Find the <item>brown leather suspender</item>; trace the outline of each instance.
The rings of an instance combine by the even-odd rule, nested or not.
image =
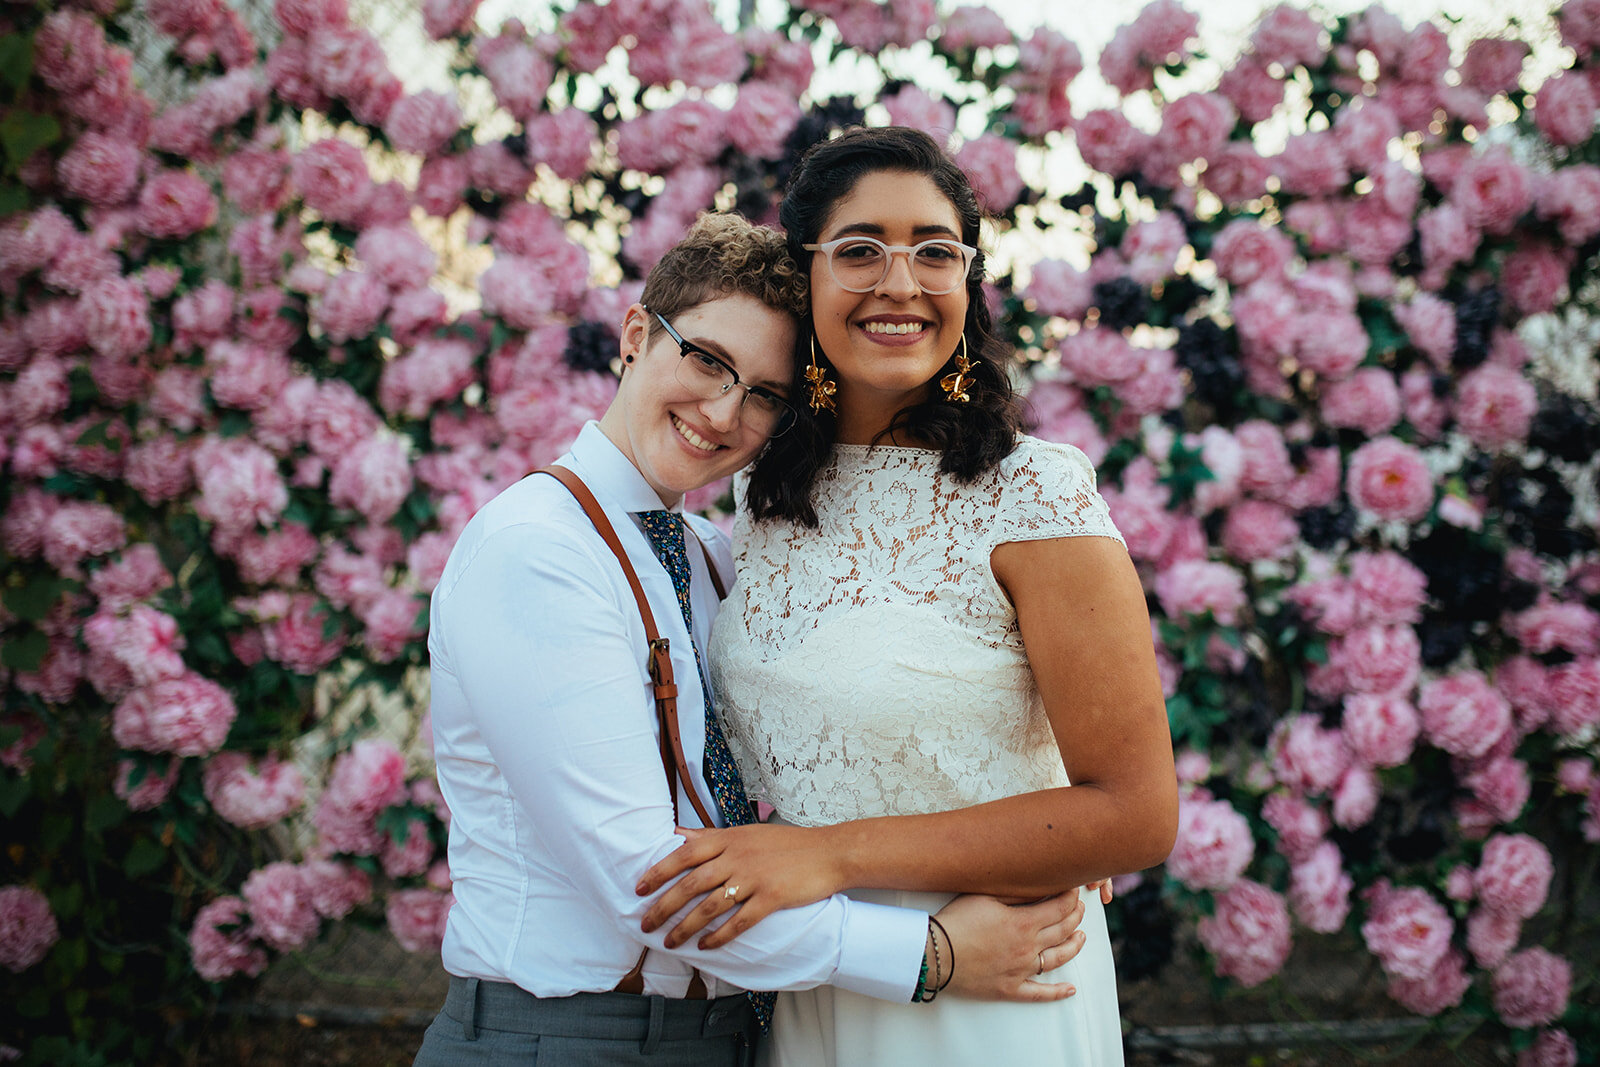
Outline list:
[[[534,472],[555,477],[576,499],[620,564],[637,603],[647,638],[648,656],[647,667],[652,683],[660,734],[660,754],[672,801],[675,824],[680,824],[677,795],[679,781],[704,826],[711,827],[716,825],[694,787],[684,756],[677,711],[677,695],[668,639],[661,637],[638,576],[612,526],[592,493],[578,476],[567,468],[552,464]],[[643,991],[642,970],[647,948],[635,966],[615,987],[615,991],[638,995]],[[705,556],[707,566],[719,599],[726,597],[725,587],[704,543],[695,538]],[[707,994],[703,979],[696,970],[692,977],[687,996],[691,999],[704,999]],[[693,532],[685,522],[685,531]]]

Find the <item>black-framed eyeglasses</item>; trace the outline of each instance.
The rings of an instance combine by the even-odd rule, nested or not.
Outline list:
[[[858,293],[872,291],[887,278],[894,254],[906,254],[913,278],[921,289],[929,295],[945,295],[964,285],[978,249],[951,239],[931,239],[911,246],[889,245],[870,236],[847,236],[819,244],[803,244],[805,250],[825,253],[831,277],[845,290]]]
[[[755,431],[774,437],[779,436],[792,426],[796,417],[796,411],[785,398],[765,387],[745,385],[736,370],[721,358],[687,340],[679,334],[663,315],[644,306],[645,310],[655,316],[680,349],[680,361],[674,371],[677,382],[702,399],[715,401],[737,386],[746,390],[740,407],[742,421]]]

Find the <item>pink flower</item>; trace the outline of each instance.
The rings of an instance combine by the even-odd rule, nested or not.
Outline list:
[[[599,130],[593,119],[581,108],[569,107],[553,113],[541,112],[525,122],[528,144],[527,158],[531,164],[543,164],[564,181],[577,182],[588,168],[595,144],[600,137]]]
[[[1220,93],[1190,93],[1168,103],[1164,109],[1161,134],[1152,142],[1143,170],[1150,176],[1160,178],[1174,173],[1180,164],[1208,158],[1225,144],[1238,117],[1232,104]]]
[[[1243,288],[1263,279],[1281,279],[1294,256],[1293,242],[1280,230],[1263,226],[1252,219],[1236,219],[1223,227],[1214,240],[1211,255],[1217,266],[1218,273],[1236,287]]]
[[[1529,53],[1529,45],[1517,39],[1482,38],[1472,42],[1468,47],[1460,67],[1462,83],[1488,95],[1511,91],[1517,88],[1524,62]]]
[[[1226,801],[1187,797],[1180,799],[1177,841],[1167,861],[1168,873],[1191,890],[1226,889],[1237,881],[1253,857],[1254,846],[1248,821]]]
[[[462,127],[462,113],[452,97],[432,90],[424,90],[401,98],[390,109],[384,121],[384,132],[397,150],[431,156],[441,150]]]
[[[198,974],[207,981],[219,982],[236,974],[259,975],[267,965],[266,951],[250,941],[245,901],[236,896],[224,896],[200,908],[189,938],[192,960]]]
[[[1506,255],[1502,268],[1502,286],[1513,308],[1525,316],[1552,311],[1565,290],[1572,259],[1572,249],[1559,248],[1540,242],[1525,242]]]
[[[1593,724],[1600,723],[1600,658],[1584,657],[1552,668],[1549,674],[1547,695],[1550,711],[1550,726],[1555,733],[1565,736],[1574,736]]]
[[[1247,603],[1242,577],[1237,570],[1225,564],[1202,561],[1182,561],[1158,575],[1155,584],[1157,596],[1165,613],[1175,619],[1187,614],[1200,615],[1209,612],[1220,625],[1229,626],[1234,624]]]
[[[956,111],[947,101],[933,97],[917,85],[908,83],[894,93],[885,97],[883,103],[889,113],[891,123],[898,126],[909,126],[926,132],[942,143],[946,141],[955,128]]]
[[[1554,145],[1578,145],[1589,139],[1594,131],[1597,99],[1588,79],[1582,72],[1563,71],[1547,79],[1537,93],[1534,120],[1537,127]]]
[[[1467,947],[1478,967],[1490,970],[1500,965],[1514,948],[1521,935],[1523,922],[1521,918],[1477,907],[1467,918]]]
[[[1560,1018],[1567,1008],[1571,987],[1571,965],[1567,960],[1540,947],[1531,947],[1513,955],[1494,971],[1491,981],[1494,1008],[1506,1026],[1517,1028],[1547,1025]]]
[[[459,397],[463,390],[474,381],[476,366],[473,346],[461,340],[452,338],[432,338],[422,340],[406,355],[388,362],[380,378],[379,403],[391,414],[403,413],[413,418],[423,418],[438,404]]]
[[[1202,178],[1207,188],[1231,208],[1264,195],[1268,178],[1272,176],[1272,167],[1257,151],[1252,143],[1241,141],[1231,141],[1210,158]],[[1282,94],[1282,84],[1274,80],[1270,83]],[[1224,84],[1218,90],[1227,92],[1225,73]],[[1234,102],[1243,111],[1246,105]],[[1229,73],[1242,69],[1236,65]]]
[[[1150,136],[1135,128],[1119,110],[1101,109],[1088,112],[1077,123],[1074,130],[1075,139],[1081,157],[1092,168],[1113,177],[1119,177],[1135,172],[1153,143]]]
[[[208,437],[194,450],[192,464],[201,495],[195,506],[196,513],[228,533],[240,533],[257,524],[269,526],[274,524],[288,503],[287,489],[278,470],[276,459],[262,447],[245,439]]]
[[[1464,161],[1451,188],[1451,199],[1460,205],[1468,223],[1490,234],[1503,235],[1510,232],[1533,202],[1532,182],[1526,170],[1505,152],[1498,150],[1472,156]]]
[[[990,213],[1002,213],[1014,206],[1022,192],[1024,184],[1016,166],[1016,144],[1006,138],[992,134],[983,134],[967,141],[955,154],[955,160],[967,174],[982,203]]]
[[[1279,4],[1262,15],[1251,38],[1252,49],[1262,62],[1281,64],[1286,70],[1301,65],[1311,68],[1318,67],[1327,50],[1324,29],[1317,20],[1305,12],[1288,4]]]
[[[1034,264],[1030,281],[1022,294],[1034,303],[1041,313],[1071,319],[1081,319],[1093,302],[1092,293],[1093,281],[1084,273],[1064,261],[1046,259]]]
[[[284,952],[296,951],[306,946],[320,929],[320,919],[300,868],[290,862],[278,861],[252,871],[245,880],[240,891],[250,915],[250,934],[271,947]]]
[[[1473,981],[1466,971],[1466,959],[1459,950],[1452,948],[1441,956],[1428,974],[1420,978],[1390,973],[1388,985],[1389,995],[1406,1009],[1420,1015],[1433,1016],[1459,1004]]]
[[[754,158],[775,159],[782,155],[787,138],[801,118],[800,107],[795,97],[776,86],[761,82],[750,82],[742,85],[733,106],[727,114],[727,132],[730,143],[741,152]]]
[[[1289,510],[1275,503],[1247,499],[1232,506],[1224,522],[1221,541],[1224,549],[1232,558],[1244,562],[1280,558],[1286,554],[1299,538],[1299,528]]]
[[[1283,898],[1268,887],[1242,878],[1229,889],[1217,894],[1215,912],[1198,921],[1198,934],[1201,942],[1216,958],[1215,968],[1218,976],[1233,977],[1246,987],[1257,985],[1278,973],[1286,960],[1291,946],[1289,913]]]
[[[1330,129],[1290,135],[1277,161],[1280,180],[1285,191],[1306,196],[1332,196],[1341,192],[1350,180],[1343,152],[1335,135]]]
[[[159,753],[169,752],[181,756],[207,756],[221,747],[236,716],[236,708],[227,691],[208,679],[191,672],[176,678],[164,679],[134,690],[113,712],[113,735],[120,746]]]
[[[41,542],[41,552],[45,560],[65,576],[78,577],[78,564],[86,557],[105,555],[122,547],[126,542],[126,526],[120,516],[108,505],[68,500],[52,512],[44,524]]]
[[[617,128],[617,157],[624,167],[656,173],[663,173],[710,158],[728,143],[724,114],[707,100],[688,98],[665,108],[645,113],[621,123]]]
[[[1474,670],[1467,670],[1424,683],[1418,703],[1424,734],[1430,743],[1450,754],[1475,759],[1489,751],[1511,727],[1511,715],[1509,703],[1488,682],[1482,674]]]
[[[1563,240],[1572,246],[1581,245],[1600,231],[1600,168],[1592,164],[1576,164],[1564,167],[1544,179],[1538,194],[1537,211],[1540,217],[1553,220],[1557,225]]]
[[[379,662],[391,662],[402,654],[408,644],[422,635],[424,628],[418,618],[427,608],[410,590],[390,589],[382,592],[372,599],[361,612],[361,621],[366,630],[366,644],[373,658]]]
[[[372,187],[363,155],[354,144],[334,138],[314,142],[296,155],[291,165],[293,182],[307,205],[330,221],[351,224],[359,222],[366,208]]]
[[[210,388],[214,401],[221,406],[252,410],[268,405],[287,386],[293,371],[287,354],[260,345],[220,339],[207,349],[206,362],[210,375]]]
[[[1423,572],[1396,551],[1353,553],[1350,558],[1350,583],[1357,602],[1357,618],[1360,623],[1383,625],[1412,625],[1420,621],[1421,610],[1427,599],[1427,579]]]
[[[1323,841],[1312,850],[1310,856],[1292,867],[1290,875],[1289,901],[1296,917],[1311,930],[1321,933],[1336,933],[1342,928],[1351,908],[1350,895],[1354,882],[1343,868],[1339,849],[1331,842]]]
[[[172,585],[173,577],[162,562],[154,545],[142,542],[130,546],[115,560],[98,569],[89,577],[89,587],[106,610],[117,611],[124,610],[137,601],[151,597]]]
[[[152,337],[148,300],[142,290],[132,281],[124,277],[109,277],[94,283],[85,289],[77,304],[87,339],[96,352],[117,359],[126,359],[142,353],[149,347]]]
[[[407,889],[389,893],[386,911],[387,923],[397,942],[409,952],[426,954],[438,952],[442,944],[447,916],[454,899],[451,895],[427,889]]]
[[[1549,852],[1541,842],[1526,834],[1495,834],[1485,845],[1479,866],[1474,876],[1474,887],[1479,901],[1483,907],[1494,913],[1521,919],[1531,918],[1541,910],[1546,902],[1553,873],[1553,863]]]
[[[1302,366],[1328,381],[1338,381],[1350,376],[1366,356],[1369,340],[1359,317],[1350,312],[1323,310],[1304,311],[1290,329],[1295,357]]]
[[[275,756],[268,756],[255,765],[244,752],[218,752],[206,762],[202,772],[203,793],[215,812],[229,823],[244,829],[260,829],[278,822],[300,807],[304,800],[304,781],[300,771],[291,763],[283,763]]]
[[[313,311],[313,321],[325,334],[329,341],[339,343],[368,336],[377,325],[388,303],[388,289],[378,277],[363,271],[345,270],[334,276]]]
[[[121,137],[98,131],[88,131],[79,137],[57,163],[56,176],[66,194],[101,207],[111,207],[123,204],[129,199],[138,183],[141,155],[138,146]]]
[[[314,675],[338,657],[344,647],[344,634],[342,628],[335,628],[331,634],[327,632],[327,610],[310,594],[295,594],[281,614],[270,620],[262,632],[265,655],[300,674]]]
[[[1218,92],[1230,101],[1244,121],[1251,124],[1259,123],[1270,117],[1284,98],[1285,84],[1280,78],[1274,77],[1268,68],[1268,62],[1256,56],[1242,55],[1224,71],[1218,86]],[[1210,180],[1208,167],[1208,185]]]
[[[1578,1059],[1578,1051],[1574,1040],[1566,1031],[1558,1029],[1546,1029],[1539,1032],[1530,1046],[1519,1053],[1515,1067],[1575,1067]]]
[[[1353,830],[1365,825],[1374,817],[1380,797],[1380,786],[1371,769],[1365,766],[1353,763],[1341,777],[1333,795],[1333,806],[1332,811],[1334,822],[1343,829]]]
[[[20,973],[43,961],[59,938],[59,928],[51,907],[43,894],[28,886],[11,885],[0,888],[0,964],[14,973]]]
[[[1283,719],[1274,730],[1269,745],[1273,769],[1278,781],[1293,789],[1307,793],[1328,793],[1337,785],[1350,763],[1350,752],[1338,731],[1323,728],[1315,715],[1299,714]]]
[[[1382,519],[1415,522],[1424,517],[1433,503],[1434,491],[1432,476],[1418,449],[1386,435],[1362,444],[1350,458],[1345,486],[1355,506]]]
[[[470,181],[470,167],[466,159],[460,156],[435,156],[424,161],[417,179],[415,191],[415,202],[431,215],[446,217],[455,211],[461,204]]]
[[[1600,650],[1600,614],[1582,604],[1546,599],[1528,609],[1510,617],[1506,627],[1513,637],[1527,649],[1536,654],[1544,654],[1559,648],[1577,655],[1591,655]]]
[[[1328,817],[1318,808],[1314,807],[1300,796],[1275,791],[1264,800],[1262,808],[1262,817],[1278,834],[1278,849],[1293,865],[1308,862],[1330,828]]]
[[[1440,434],[1448,416],[1448,410],[1434,384],[1434,374],[1422,367],[1414,367],[1401,376],[1401,393],[1404,404],[1405,419],[1422,440],[1436,439]]]
[[[467,33],[471,28],[480,0],[424,0],[422,7],[423,22],[425,31],[431,39],[440,40],[454,35]]]
[[[1346,741],[1357,758],[1374,767],[1391,767],[1403,765],[1409,758],[1422,727],[1416,711],[1402,696],[1355,693],[1344,700],[1341,728]]]
[[[138,227],[141,232],[153,237],[175,239],[189,236],[210,226],[216,220],[218,205],[208,183],[188,171],[169,170],[158,173],[145,183],[138,200]]]
[[[395,436],[374,436],[361,441],[336,461],[329,487],[330,499],[335,506],[353,508],[373,522],[385,522],[397,512],[413,485],[404,440]]]
[[[1437,369],[1447,369],[1450,365],[1456,342],[1454,305],[1429,293],[1421,292],[1404,305],[1396,305],[1393,310],[1396,319],[1405,331],[1412,345],[1422,352]]]
[[[1384,174],[1388,163],[1387,152],[1389,144],[1402,135],[1399,120],[1390,108],[1373,98],[1363,98],[1360,106],[1340,109],[1334,124],[1335,137],[1346,159],[1356,171]],[[1409,203],[1393,204],[1380,201],[1383,208],[1409,220],[1415,199]]]
[[[1430,977],[1449,949],[1454,924],[1446,910],[1427,890],[1417,887],[1392,888],[1385,880],[1369,891],[1368,917],[1361,927],[1362,936],[1369,950],[1375,955],[1391,977],[1422,979]]]
[[[328,859],[312,859],[303,864],[301,870],[312,904],[318,915],[336,921],[345,917],[359,905],[371,899],[372,891],[371,881],[368,875],[358,867]]]
[[[1403,625],[1388,626],[1366,625],[1351,630],[1339,641],[1330,658],[1343,672],[1349,692],[1404,695],[1415,684],[1420,668],[1420,642],[1413,628]]]
[[[37,32],[34,47],[34,66],[42,82],[65,96],[85,89],[93,82],[97,70],[105,60],[108,47],[103,28],[97,20],[80,12],[61,8],[45,19]]]
[[[1370,367],[1358,370],[1347,380],[1329,383],[1323,388],[1321,410],[1325,422],[1332,427],[1357,429],[1367,436],[1376,436],[1390,430],[1400,421],[1402,410],[1400,391],[1394,376],[1383,368]]]
[[[407,823],[407,832],[403,841],[397,842],[391,837],[386,837],[379,857],[386,875],[392,878],[402,878],[418,876],[427,871],[433,860],[435,850],[425,819],[413,818]]]

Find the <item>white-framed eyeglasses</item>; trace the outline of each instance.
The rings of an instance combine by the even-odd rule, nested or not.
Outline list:
[[[894,254],[906,254],[914,280],[922,290],[929,295],[943,295],[954,291],[965,284],[970,266],[978,252],[977,248],[949,239],[931,239],[912,246],[888,245],[874,238],[865,236],[849,236],[818,244],[803,244],[804,250],[825,253],[832,278],[848,292],[867,292],[877,287],[887,277]]]

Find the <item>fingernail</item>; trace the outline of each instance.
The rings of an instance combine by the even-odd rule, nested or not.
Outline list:
[[[1072,985],[1067,985],[1067,995],[1071,996],[1076,994],[1077,988]]]

